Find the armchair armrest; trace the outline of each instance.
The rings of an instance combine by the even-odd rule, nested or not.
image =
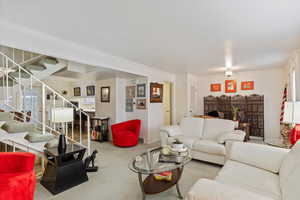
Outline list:
[[[254,166],[258,168],[259,168],[270,171],[274,173],[278,173],[282,162],[284,158],[287,154],[290,151],[287,149],[279,148],[261,144],[247,143],[237,142],[233,142],[231,143],[227,143],[226,146],[227,153],[228,157],[228,159],[240,162],[246,164]]]
[[[172,137],[179,135],[182,135],[183,133],[181,131],[180,127],[176,125],[172,125],[174,126],[165,126],[160,128],[161,144],[163,146],[171,143],[175,141],[176,140]]]
[[[223,144],[227,142],[228,141],[236,141],[243,142],[246,134],[244,131],[240,130],[234,130],[233,132],[225,133],[219,135],[217,139],[217,141],[218,143]]]
[[[273,199],[250,192],[241,188],[232,186],[217,182],[217,181],[205,179],[200,179],[189,191],[185,200],[255,200],[273,200]]]

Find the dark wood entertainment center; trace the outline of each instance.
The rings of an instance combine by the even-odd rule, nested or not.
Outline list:
[[[238,118],[239,122],[244,123],[250,123],[250,136],[260,137],[264,138],[264,95],[253,94],[248,96],[237,95],[233,96],[224,95],[220,96],[215,96],[209,95],[211,96],[204,97],[204,114],[207,115],[210,111],[215,111],[224,112],[224,119],[232,119],[232,106],[239,107]]]

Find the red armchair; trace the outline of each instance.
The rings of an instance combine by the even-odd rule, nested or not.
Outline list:
[[[296,124],[295,126],[291,131],[289,136],[290,142],[293,146],[300,138],[300,124]]]
[[[8,153],[0,153],[0,200],[34,200],[34,194],[36,182],[35,172],[34,171],[34,167],[35,155],[31,153],[12,152]]]
[[[122,122],[111,126],[113,142],[114,145],[122,147],[127,147],[134,146],[138,144],[138,140],[140,132],[141,124],[141,120],[129,120],[131,121]]]

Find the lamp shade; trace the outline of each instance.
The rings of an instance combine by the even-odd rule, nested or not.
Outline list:
[[[286,123],[291,123],[300,124],[300,102],[285,102],[284,109],[284,113],[283,122]]]
[[[67,108],[60,107],[56,108],[52,108],[51,113],[51,120],[54,124],[55,123],[72,122],[73,120],[73,108]]]

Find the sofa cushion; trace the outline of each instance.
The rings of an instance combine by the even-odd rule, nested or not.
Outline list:
[[[235,124],[232,120],[216,119],[206,119],[204,120],[203,139],[216,139],[220,134],[221,133],[230,132],[234,131]]]
[[[200,179],[194,184],[187,194],[185,200],[273,200],[273,199],[251,192],[241,188],[232,186],[225,184],[212,180],[204,179]]]
[[[211,154],[220,155],[224,155],[226,154],[225,147],[224,145],[217,143],[217,141],[211,140],[206,140],[202,139],[204,140],[195,140],[193,145],[192,150],[197,151],[198,151]]]
[[[254,167],[241,163],[234,161],[228,160],[216,178],[216,180],[221,182],[227,184],[242,188],[264,196],[266,196],[277,200],[281,199],[281,194],[279,181],[279,177],[277,174],[261,169]]]
[[[203,125],[204,119],[200,118],[185,117],[181,120],[180,125],[181,131],[187,136],[191,137],[195,137],[202,138],[203,129]]]
[[[278,173],[280,169],[283,160],[286,156],[288,154],[289,150],[276,147],[269,146],[261,144],[250,143],[238,142],[234,142],[230,147],[228,154],[229,159],[253,166],[259,168],[270,171],[274,173]]]
[[[283,200],[290,200],[299,199],[300,195],[299,185],[300,175],[300,142],[298,141],[284,159],[281,166],[279,173],[280,177],[280,184],[282,192]]]

